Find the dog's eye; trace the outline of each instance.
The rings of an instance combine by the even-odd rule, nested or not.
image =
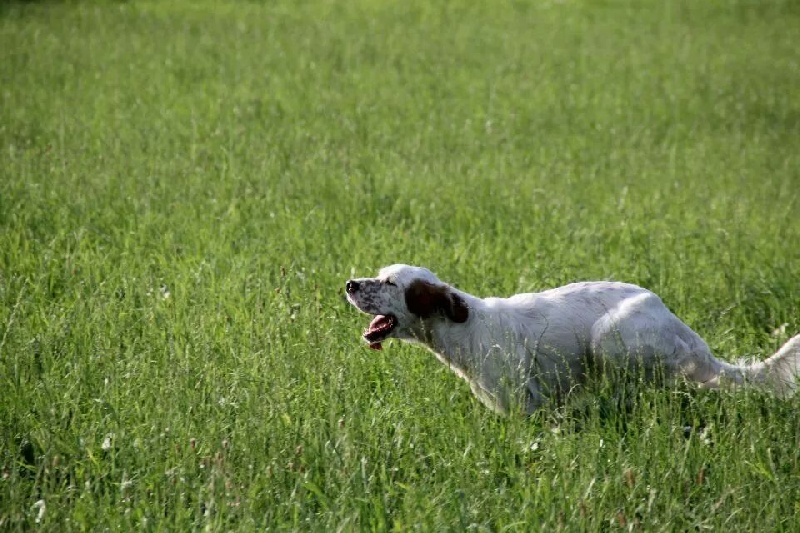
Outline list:
[[[385,282],[386,284],[392,286],[397,286],[395,285],[397,284],[392,281],[387,279]]]

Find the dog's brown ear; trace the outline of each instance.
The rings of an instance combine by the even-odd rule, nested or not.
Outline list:
[[[423,281],[414,281],[405,292],[406,305],[411,312],[423,318],[428,318],[437,313],[442,313],[453,322],[462,323],[469,318],[469,309],[463,298],[453,292],[446,286],[436,285]]]
[[[448,290],[450,303],[449,307],[445,309],[445,313],[448,318],[454,322],[459,323],[465,323],[469,317],[469,309],[466,303],[460,295]]]

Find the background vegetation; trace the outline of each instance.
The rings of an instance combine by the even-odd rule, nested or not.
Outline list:
[[[467,387],[421,349],[391,342],[371,353],[358,337],[366,322],[342,298],[344,280],[395,262],[424,264],[469,293],[502,295],[586,279],[622,279],[653,289],[724,358],[766,357],[800,328],[800,11],[795,1],[378,1],[278,1],[263,3],[228,2],[30,3],[0,5],[0,528],[8,530],[269,529],[608,530],[796,530],[800,525],[800,404],[748,392],[733,395],[642,390],[631,412],[619,412],[601,390],[577,410],[543,412],[532,420],[497,418],[472,399]]]

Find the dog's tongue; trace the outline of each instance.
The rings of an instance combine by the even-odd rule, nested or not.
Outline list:
[[[384,315],[376,315],[370,323],[367,329],[366,333],[367,335],[378,332],[391,324],[391,319]],[[370,342],[369,345],[370,348],[376,350],[382,350],[382,346],[381,342]]]
[[[389,325],[391,323],[391,319],[385,315],[376,315],[372,320],[369,325],[367,331],[370,333],[378,331]]]

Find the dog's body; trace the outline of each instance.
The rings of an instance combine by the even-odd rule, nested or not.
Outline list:
[[[361,311],[376,316],[363,336],[373,348],[380,349],[382,340],[392,337],[424,344],[446,365],[468,382],[475,395],[490,408],[504,413],[517,404],[530,414],[550,399],[559,401],[573,386],[583,384],[595,369],[607,375],[610,371],[634,371],[648,379],[660,374],[669,379],[681,377],[709,388],[719,387],[722,376],[734,384],[751,383],[762,386],[782,396],[792,395],[800,369],[800,335],[794,337],[777,353],[765,361],[748,365],[734,365],[714,358],[704,340],[669,311],[657,295],[636,285],[612,282],[590,282],[576,283],[539,293],[520,294],[506,298],[478,298],[443,283],[427,269],[403,265],[382,268],[377,278],[361,278],[348,281],[346,287],[348,300]]]

